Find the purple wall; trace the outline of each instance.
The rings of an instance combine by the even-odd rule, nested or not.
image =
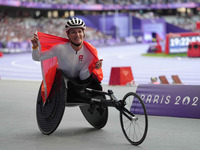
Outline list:
[[[86,26],[91,27],[97,30],[101,31],[105,34],[107,35],[111,35],[111,36],[116,38],[117,37],[126,37],[130,35],[129,22],[128,18],[129,18],[128,14],[114,14],[112,15],[104,15],[106,16],[101,15],[97,15],[93,16],[94,15],[80,16],[75,16],[82,19],[86,22]]]
[[[183,29],[172,24],[168,23],[166,23],[166,33],[178,33],[189,32],[193,32],[190,30]]]
[[[145,19],[141,20],[143,36],[144,40],[144,42],[152,42],[152,33],[156,33],[163,39],[165,39],[166,35],[166,23],[164,19],[163,18],[159,18],[157,19]]]
[[[148,84],[144,85],[139,85],[136,92],[139,95],[143,101],[147,109],[147,113],[150,115],[167,116],[178,117],[195,118],[199,118],[200,120],[200,86],[198,85],[153,85]]]

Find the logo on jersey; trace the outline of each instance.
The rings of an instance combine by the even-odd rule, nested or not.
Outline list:
[[[83,55],[79,55],[79,59],[78,62],[81,63],[82,63],[83,59]]]
[[[83,55],[79,55],[79,60],[82,60],[83,59]]]

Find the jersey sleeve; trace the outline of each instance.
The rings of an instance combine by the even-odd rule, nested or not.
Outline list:
[[[57,56],[58,51],[59,47],[59,45],[57,45],[55,46],[50,49],[46,51],[41,52],[40,47],[38,49],[34,50],[32,50],[32,59],[36,61],[40,61],[45,60],[50,58],[54,58],[52,57]]]

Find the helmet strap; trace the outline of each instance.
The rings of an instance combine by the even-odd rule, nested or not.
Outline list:
[[[83,43],[77,44],[76,44],[70,40],[70,41],[74,46],[78,47]]]

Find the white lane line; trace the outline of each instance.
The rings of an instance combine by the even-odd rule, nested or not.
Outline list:
[[[15,67],[23,68],[28,69],[34,69],[38,67],[39,65],[40,67],[40,62],[33,62],[37,65],[35,66],[27,65],[25,60],[15,60],[11,62],[11,65]],[[21,62],[23,61],[23,62],[21,65],[20,62]]]

